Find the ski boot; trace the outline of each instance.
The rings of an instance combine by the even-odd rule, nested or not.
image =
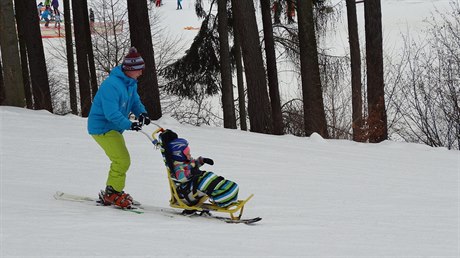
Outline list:
[[[123,209],[130,209],[133,204],[133,198],[128,194],[123,192],[119,192],[115,190],[110,186],[107,186],[105,190],[100,192],[99,197],[102,204],[107,205],[114,205]]]

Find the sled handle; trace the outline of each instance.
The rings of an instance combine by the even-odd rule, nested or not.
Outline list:
[[[152,134],[152,138],[155,139],[151,142],[156,146],[160,145],[159,144],[157,137],[156,139],[156,134],[164,132],[164,129],[160,127],[159,128],[155,130]]]
[[[159,143],[155,135],[160,132],[163,132],[164,130],[164,129],[160,127],[154,131],[151,135],[151,137],[149,134],[142,130],[138,131],[140,132],[146,136],[152,143],[152,145],[153,143],[156,147]]]
[[[150,135],[144,131],[142,130],[138,131],[140,132],[146,136],[153,144],[154,140],[154,138],[153,140],[151,136],[150,138]]]
[[[148,138],[151,139],[152,144],[154,144],[157,148],[160,144],[157,138],[156,137],[157,134],[160,133],[164,132],[164,129],[160,127],[154,131],[151,135],[152,136]]]

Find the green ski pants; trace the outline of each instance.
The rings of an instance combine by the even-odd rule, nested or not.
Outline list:
[[[91,135],[95,140],[102,148],[111,161],[111,164],[106,185],[108,186],[112,186],[114,190],[121,192],[125,188],[126,174],[131,164],[129,152],[126,147],[124,138],[122,134],[116,131],[112,130],[104,134],[96,135]]]

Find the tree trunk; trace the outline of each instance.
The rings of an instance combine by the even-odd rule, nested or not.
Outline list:
[[[30,72],[28,67],[28,63],[27,50],[26,43],[24,37],[23,32],[21,32],[21,27],[18,22],[17,30],[18,29],[19,48],[21,61],[22,73],[24,88],[25,97],[26,103],[26,107],[29,109],[33,109],[33,97],[31,87],[30,76]]]
[[[288,24],[291,24],[295,22],[294,19],[295,12],[294,1],[296,0],[286,0],[286,12],[287,20]]]
[[[18,45],[18,41],[15,23],[13,3],[12,0],[2,0],[0,3],[0,48],[1,48],[4,78],[4,99],[2,104],[5,105],[20,107],[25,107],[25,102],[24,87]]]
[[[70,5],[69,0],[63,0],[64,10],[64,19],[65,31],[66,31],[65,35],[66,43],[67,65],[68,73],[69,89],[70,105],[72,114],[77,115],[78,113],[77,96],[76,92],[75,69],[74,58],[73,43],[71,31],[72,31],[71,20],[70,9]]]
[[[280,24],[281,22],[280,18],[281,16],[282,8],[282,4],[281,6],[280,0],[275,0],[273,4],[274,16],[273,24]]]
[[[234,101],[233,89],[232,76],[230,64],[231,63],[230,56],[228,37],[228,27],[227,4],[227,0],[218,0],[218,24],[219,42],[220,46],[219,50],[220,56],[220,69],[222,84],[222,100],[223,108],[224,128],[236,129],[236,123]]]
[[[385,106],[384,89],[383,66],[382,34],[381,11],[381,7],[380,0],[364,0],[366,47],[367,79],[368,117],[369,137],[369,142],[376,143],[386,140],[388,136],[387,129],[387,119]]]
[[[352,116],[353,140],[355,141],[362,142],[366,140],[363,134],[362,101],[361,67],[361,60],[359,39],[357,18],[356,9],[356,4],[355,0],[346,0],[348,27],[349,40],[351,63],[352,92]]]
[[[253,1],[241,0],[231,0],[235,11],[234,16],[238,32],[241,33],[241,45],[247,83],[248,97],[248,110],[250,122],[250,130],[253,132],[265,133],[269,134],[273,131],[272,126],[270,106],[267,89],[265,73],[257,25],[255,14],[255,10]]]
[[[88,66],[90,74],[91,99],[94,99],[98,90],[97,77],[95,66],[93,50],[91,34],[91,28],[89,23],[89,19],[87,1],[82,1],[84,11],[83,14],[84,15],[83,20],[84,31],[86,35],[85,37],[86,43],[85,41],[86,48],[87,54],[86,52],[88,62]]]
[[[26,43],[27,55],[29,66],[33,97],[34,105],[34,109],[45,109],[53,113],[50,89],[43,45],[41,36],[39,20],[37,12],[36,2],[31,0],[24,0],[22,1],[15,1],[16,6],[17,4],[16,11],[17,9],[16,18],[22,20],[18,23],[22,24],[24,35],[24,39]]]
[[[3,105],[3,102],[5,98],[5,86],[3,76],[3,72],[1,58],[0,59],[0,105]],[[0,52],[1,54],[1,50]]]
[[[304,109],[304,122],[306,136],[310,136],[314,132],[318,133],[324,138],[329,138],[326,121],[324,107],[321,82],[316,39],[313,16],[313,9],[312,0],[298,0],[297,4],[298,16],[299,38],[300,52],[301,74]]]
[[[244,83],[243,72],[242,58],[241,49],[240,38],[240,34],[234,25],[234,55],[236,66],[237,81],[238,89],[238,97],[240,122],[240,126],[241,130],[247,131],[247,124],[246,103]]]
[[[77,62],[78,76],[78,82],[79,86],[80,96],[81,113],[82,117],[88,117],[90,110],[92,101],[91,92],[90,77],[88,57],[87,34],[85,24],[85,17],[87,17],[86,0],[81,0],[79,1],[72,1],[72,8],[74,27],[75,41]]]
[[[267,65],[267,70],[269,90],[272,114],[273,126],[273,133],[276,135],[280,135],[284,134],[283,125],[283,121],[280,100],[279,88],[277,72],[275,45],[273,35],[273,28],[271,19],[270,4],[270,0],[261,0],[261,10],[262,14],[265,48],[266,59]]]
[[[151,118],[155,120],[159,119],[162,115],[156,67],[155,63],[151,32],[148,14],[147,1],[131,0],[127,0],[130,31],[130,35],[132,46],[136,47],[143,58],[145,62],[145,69],[143,75],[138,82],[139,88],[139,93],[144,104]]]
[[[19,48],[23,80],[26,105],[27,109],[33,109],[33,98],[31,89],[30,76],[30,72],[28,66],[27,50],[25,37],[24,34],[24,25],[22,19],[17,18],[16,21],[18,34]],[[18,9],[18,5],[15,5],[15,12],[18,13],[22,12]]]

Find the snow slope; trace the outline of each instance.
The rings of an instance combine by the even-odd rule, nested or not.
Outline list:
[[[379,144],[364,144],[341,140],[326,140],[316,135],[306,138],[266,135],[219,128],[182,125],[167,116],[156,122],[162,126],[173,130],[190,141],[193,156],[201,155],[213,158],[216,165],[206,168],[239,183],[242,198],[254,193],[254,197],[246,206],[245,217],[262,216],[263,220],[256,225],[232,225],[200,218],[170,217],[160,212],[137,214],[109,208],[55,200],[52,195],[58,190],[79,195],[95,196],[105,185],[109,162],[103,152],[86,132],[86,119],[72,115],[57,116],[44,111],[37,111],[1,106],[0,111],[1,194],[0,199],[1,230],[0,257],[240,257],[391,257],[450,257],[459,257],[459,186],[460,152],[414,144],[400,143],[387,141]],[[142,133],[127,131],[124,135],[133,160],[125,190],[145,205],[168,207],[169,194],[164,165],[160,154]],[[149,133],[155,129],[154,125],[144,128]]]

